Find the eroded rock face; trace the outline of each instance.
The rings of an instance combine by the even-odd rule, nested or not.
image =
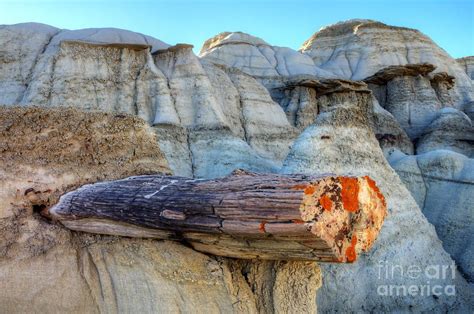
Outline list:
[[[19,47],[9,45],[1,45],[7,48],[2,55],[6,56],[15,54],[16,48],[22,52],[20,59],[8,58],[5,63],[11,69],[3,79],[18,87],[11,86],[4,89],[8,97],[1,100],[1,104],[33,104],[46,106],[79,106],[75,96],[80,91],[82,96],[80,108],[89,109],[116,110],[137,114],[133,97],[139,72],[146,61],[145,51],[161,49],[168,47],[165,43],[147,36],[128,31],[115,29],[88,29],[73,31],[56,29],[45,25],[27,23],[7,26],[2,30],[0,40],[5,43],[18,42]],[[18,84],[24,87],[19,89]],[[23,60],[28,60],[24,65]]]
[[[219,34],[214,37],[207,40],[203,45],[200,52],[200,57],[208,61],[219,64],[238,69],[256,78],[263,79],[267,78],[286,77],[298,75],[311,75],[319,77],[333,77],[331,74],[316,67],[311,58],[290,48],[273,46],[261,39],[245,33],[239,32],[225,32]]]
[[[1,164],[0,251],[0,312],[22,312],[27,311],[80,313],[129,312],[183,311],[238,312],[245,313],[272,312],[285,306],[293,311],[316,310],[314,295],[321,282],[319,267],[314,263],[266,263],[270,276],[257,269],[252,272],[257,278],[246,278],[232,266],[233,260],[212,258],[174,242],[102,236],[72,232],[44,218],[47,208],[66,192],[86,183],[119,178],[133,175],[170,172],[165,158],[158,146],[155,134],[145,122],[133,116],[98,112],[90,113],[64,108],[59,109],[0,107]],[[260,295],[269,292],[268,304],[260,304]],[[253,289],[255,281],[262,285],[262,290]],[[298,301],[289,301],[298,293]]]
[[[417,143],[417,154],[422,154],[433,150],[444,149],[456,152],[464,155],[470,158],[474,158],[474,129],[472,125],[472,122],[467,115],[460,111],[453,108],[444,108],[437,113],[437,116],[423,132],[422,136]]]
[[[0,73],[0,87],[2,91],[0,98],[0,103],[5,104],[15,104],[20,102],[31,79],[33,69],[36,65],[37,59],[43,52],[45,48],[51,39],[58,31],[56,28],[46,25],[34,23],[26,23],[28,24],[6,25],[2,26],[0,34],[0,62],[2,69]]]
[[[395,169],[430,222],[435,225],[437,234],[443,242],[444,247],[458,263],[462,274],[468,281],[472,281],[472,265],[468,261],[472,253],[472,247],[463,245],[463,235],[470,228],[471,214],[465,211],[473,205],[463,199],[464,190],[469,190],[471,179],[465,181],[457,179],[453,166],[453,151],[472,158],[473,131],[471,119],[462,110],[469,114],[469,102],[463,106],[457,105],[450,90],[457,84],[455,78],[444,72],[432,73],[434,66],[427,64],[407,64],[387,67],[365,79],[375,96],[396,119],[416,144],[416,153],[422,155],[399,157],[403,154],[392,152],[401,148],[394,146],[383,151]],[[470,166],[463,167],[470,164],[471,159],[464,159],[462,163],[457,163],[457,168],[470,171]],[[452,191],[455,195],[445,198],[451,200],[447,203],[440,200],[441,189],[446,189],[443,198]],[[447,168],[454,172],[442,173]],[[459,231],[459,238],[453,235]],[[441,173],[435,174],[435,169]]]
[[[291,124],[295,126],[300,130],[312,122],[316,114],[315,109],[314,94],[311,89],[294,83],[304,80],[314,80],[328,78],[336,78],[334,75],[317,67],[310,57],[292,49],[284,47],[272,46],[261,39],[245,33],[237,32],[226,32],[217,35],[207,40],[201,49],[200,58],[208,62],[239,70],[254,77],[268,89],[272,98],[284,108]],[[292,86],[291,90],[286,88],[291,81]],[[305,108],[301,113],[298,107]]]
[[[256,261],[234,260],[227,260],[227,264],[231,270],[234,286],[238,288],[241,283],[250,282],[258,313],[313,313],[317,312],[316,303],[309,297],[300,297],[314,295],[321,284],[321,269],[314,263],[306,262],[284,261]],[[242,293],[243,289],[235,291],[242,298],[238,298],[240,302],[248,302]],[[239,312],[243,309],[239,307]]]
[[[387,83],[387,100],[381,105],[394,115],[411,139],[415,139],[419,137],[424,129],[434,118],[437,112],[442,106],[431,87],[429,80],[422,77],[398,77]]]
[[[322,312],[378,311],[394,311],[402,308],[414,311],[424,311],[453,308],[468,309],[469,289],[461,274],[456,272],[453,277],[434,280],[424,274],[416,278],[407,277],[406,270],[412,265],[424,269],[436,265],[454,265],[453,260],[443,249],[434,229],[421,212],[417,204],[396,174],[386,161],[371,128],[370,113],[372,109],[368,101],[337,101],[335,94],[330,94],[321,99],[322,108],[314,124],[306,129],[297,139],[284,163],[282,172],[287,173],[351,173],[355,175],[368,175],[375,178],[386,198],[389,211],[380,235],[371,253],[360,257],[358,262],[348,267],[336,265],[322,265],[324,282],[318,294],[318,307]],[[384,295],[383,289],[388,289],[388,285],[424,285],[427,281],[445,286],[456,285],[456,297],[443,295],[436,299],[419,296],[407,298],[400,295]],[[392,275],[392,267],[400,267],[406,271],[402,274]],[[387,268],[389,273],[388,277],[384,274]]]
[[[117,168],[122,169],[115,174],[114,178],[147,173],[170,173],[167,162],[163,154],[156,145],[156,138],[146,124],[138,118],[126,115],[107,113],[86,113],[73,109],[50,110],[37,107],[26,108],[1,106],[1,143],[2,179],[0,217],[5,218],[15,216],[12,206],[26,207],[22,202],[26,199],[33,206],[45,207],[54,204],[60,195],[75,186],[106,179],[104,173],[111,173]]]
[[[206,308],[211,312],[233,311],[233,303],[239,301],[227,292],[229,270],[214,259],[173,242],[162,242],[121,238],[93,237],[82,235],[78,238],[73,235],[65,234],[64,243],[56,245],[40,255],[15,260],[5,259],[0,260],[0,271],[2,292],[0,309],[4,312],[24,312],[33,309],[40,312],[96,313],[113,312],[132,312],[153,313],[158,309],[171,312],[182,311],[193,311]],[[255,304],[242,304],[243,312],[255,312]],[[51,236],[56,238],[60,236],[55,232]]]
[[[367,85],[362,82],[334,79],[327,79],[319,80],[311,76],[304,76],[302,75],[289,78],[281,78],[279,83],[269,90],[273,99],[278,102],[285,111],[288,119],[300,132],[313,123],[320,109],[318,99],[321,96],[332,93],[349,94],[354,91],[361,92],[356,95],[367,94],[371,92],[367,89]]]
[[[391,26],[373,20],[348,20],[324,28],[317,32],[303,44],[300,50],[312,58],[316,66],[332,73],[341,78],[356,80],[362,80],[391,65],[401,65],[423,63],[429,63],[436,66],[436,72],[445,72],[454,77],[457,83],[451,93],[454,105],[460,109],[464,104],[474,99],[471,82],[462,67],[443,50],[439,47],[429,38],[417,30],[407,28]]]
[[[456,60],[464,69],[468,76],[472,80],[474,80],[474,56],[471,56],[463,58],[457,59]],[[474,120],[474,101],[471,101],[464,104],[464,112],[472,119],[470,120]]]
[[[435,68],[432,64],[411,64],[399,66],[391,66],[383,69],[364,80],[368,84],[381,106],[390,112],[397,120],[413,141],[416,140],[437,115],[438,110],[442,108],[454,106],[449,90],[453,88],[454,83],[453,78],[445,73],[430,74]]]
[[[413,156],[407,156],[399,152],[392,153],[388,160],[412,194],[428,220],[434,225],[446,251],[450,253],[456,261],[462,273],[470,282],[474,282],[474,265],[473,261],[474,249],[471,239],[474,231],[474,202],[472,196],[474,192],[474,160],[458,153],[446,150],[431,150],[431,151]]]
[[[0,306],[2,312],[20,312],[32,309],[44,312],[99,312],[141,310],[149,313],[158,305],[153,302],[159,302],[162,308],[172,310],[189,310],[201,302],[217,310],[232,308],[232,302],[225,292],[222,269],[216,261],[174,243],[131,240],[71,233],[58,225],[48,222],[39,215],[41,211],[57,201],[58,197],[67,191],[86,183],[140,174],[155,173],[169,173],[167,162],[156,143],[156,137],[147,125],[136,117],[103,113],[86,113],[72,109],[8,108],[2,107],[0,117],[2,151],[1,160],[2,194],[0,228],[0,285],[2,290]],[[205,289],[209,293],[199,298],[197,290]],[[192,259],[182,259],[185,255]]]
[[[414,146],[409,137],[392,114],[380,106],[376,98],[373,96],[372,101],[373,105],[374,131],[376,137],[385,155],[392,149],[398,149],[409,155],[414,154]]]
[[[175,174],[187,176],[217,176],[230,173],[236,164],[245,169],[272,171],[281,164],[296,134],[280,107],[273,102],[266,89],[250,76],[238,71],[203,63],[192,53],[191,46],[183,44],[171,47],[158,40],[143,35],[116,29],[90,29],[75,31],[66,31],[44,27],[36,28],[29,24],[9,26],[7,31],[3,31],[1,38],[6,42],[20,38],[31,43],[31,47],[25,48],[21,59],[7,56],[16,56],[11,50],[19,47],[6,45],[7,49],[3,54],[11,70],[1,72],[7,85],[3,104],[14,104],[18,101],[23,105],[37,105],[49,107],[65,107],[70,106],[86,110],[96,110],[134,114],[149,122],[159,131],[167,134],[160,139],[160,146]],[[30,60],[23,66],[24,59]],[[28,69],[20,69],[29,64]],[[229,164],[228,158],[234,161]]]
[[[273,172],[283,160],[296,133],[286,119],[284,112],[271,98],[267,90],[252,77],[241,72],[202,62],[192,53],[191,47],[182,47],[178,49],[169,49],[155,54],[154,58],[157,65],[165,74],[169,81],[170,93],[175,106],[177,121],[170,123],[158,117],[154,124],[157,129],[178,122],[178,126],[186,129],[191,163],[185,175],[201,177],[214,177],[229,174],[237,164],[248,170],[262,169]]]
[[[461,66],[465,71],[467,75],[472,79],[470,80],[474,80],[474,56],[470,56],[466,57],[457,59],[456,60]]]
[[[319,113],[325,110],[330,106],[346,103],[371,108],[367,114],[373,118],[370,122],[379,143],[384,152],[396,148],[409,154],[413,154],[414,150],[412,142],[393,115],[381,107],[376,98],[372,95],[367,85],[361,82],[333,79],[317,80],[310,78],[301,77],[288,80],[280,87],[272,89],[273,98],[280,103],[286,114],[289,121],[301,132],[314,123]]]

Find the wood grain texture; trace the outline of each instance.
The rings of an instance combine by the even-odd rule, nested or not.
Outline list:
[[[373,180],[367,177],[356,178],[331,175],[320,176],[260,174],[237,170],[225,178],[206,180],[157,175],[130,177],[126,179],[87,185],[62,196],[58,204],[50,209],[50,214],[69,229],[102,234],[177,240],[186,242],[199,251],[216,255],[240,258],[254,258],[278,260],[315,260],[325,262],[354,262],[360,252],[370,249],[379,232],[386,214],[386,201]]]

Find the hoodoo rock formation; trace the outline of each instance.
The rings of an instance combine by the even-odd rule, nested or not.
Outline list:
[[[145,35],[118,29],[62,30],[46,25],[32,23],[0,26],[0,297],[0,312],[108,312],[193,311],[263,313],[316,311],[316,299],[320,312],[470,312],[474,309],[473,222],[473,132],[474,94],[471,57],[455,60],[420,31],[367,20],[349,20],[323,28],[306,41],[299,51],[272,45],[247,33],[223,32],[205,42],[198,57],[188,44],[170,45]],[[359,192],[354,212],[344,209],[344,178],[357,182]],[[388,294],[390,288],[417,287],[417,294]],[[383,205],[381,194],[386,202],[387,216],[380,230]],[[431,269],[450,270],[433,279]],[[308,260],[354,263],[320,263]],[[289,188],[304,183],[305,189]],[[416,277],[409,270],[420,269]]]
[[[374,248],[374,254],[361,256],[363,262],[355,265],[352,269],[329,265],[322,265],[324,278],[332,283],[323,286],[320,291],[318,301],[320,308],[328,309],[339,298],[344,298],[355,290],[366,290],[362,293],[355,295],[339,308],[349,311],[361,303],[366,308],[377,308],[392,312],[398,307],[394,304],[384,302],[386,296],[376,292],[379,286],[388,285],[397,286],[405,284],[419,285],[430,279],[424,275],[414,279],[402,275],[385,277],[379,274],[381,261],[405,269],[416,263],[419,268],[434,264],[444,265],[451,263],[450,258],[443,250],[434,230],[420,211],[412,197],[384,157],[371,126],[372,108],[369,95],[353,93],[334,93],[323,96],[321,110],[314,124],[306,129],[296,140],[282,168],[282,173],[320,173],[326,171],[333,173],[350,173],[355,176],[368,175],[375,178],[386,198],[389,213],[379,238]],[[400,296],[392,296],[400,302],[407,302],[405,306],[413,308],[430,307],[429,302],[422,304],[415,304]],[[460,284],[459,278],[445,278],[435,282],[445,285]],[[438,306],[450,306],[451,298],[445,298]],[[371,295],[370,299],[361,300],[367,295]]]
[[[435,68],[432,64],[411,64],[394,66],[390,66],[381,70],[364,80],[370,87],[381,106],[387,109],[397,120],[410,137],[412,139],[417,139],[437,114],[440,109],[454,106],[449,91],[454,86],[454,78],[443,72],[437,73],[430,77],[429,75]]]
[[[315,65],[342,78],[357,80],[362,80],[389,66],[426,63],[433,64],[436,68],[436,72],[445,72],[454,77],[457,82],[451,93],[456,107],[461,106],[470,101],[474,100],[474,95],[471,82],[463,68],[441,48],[434,43],[431,39],[417,30],[403,27],[390,26],[376,21],[355,19],[328,26],[317,32],[302,45],[300,51],[311,57]]]

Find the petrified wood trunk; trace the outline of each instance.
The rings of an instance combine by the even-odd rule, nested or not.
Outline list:
[[[355,262],[358,252],[368,250],[373,243],[382,225],[386,210],[384,198],[373,181],[369,177],[319,176],[260,174],[236,171],[231,175],[222,179],[204,180],[154,175],[133,177],[122,180],[86,185],[61,197],[60,202],[50,210],[51,215],[56,218],[69,229],[104,234],[177,240],[187,242],[196,250],[217,255],[240,258],[315,260],[325,262]]]

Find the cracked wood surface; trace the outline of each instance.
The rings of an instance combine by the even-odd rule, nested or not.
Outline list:
[[[138,176],[120,180],[86,185],[62,196],[58,204],[50,209],[50,214],[67,228],[78,231],[125,236],[177,240],[187,243],[199,251],[216,255],[238,258],[255,258],[275,260],[314,260],[324,262],[354,262],[360,252],[370,250],[381,228],[386,212],[385,200],[374,181],[367,177],[357,177],[326,175],[322,176],[259,174],[237,170],[225,178],[205,180],[156,175]]]

